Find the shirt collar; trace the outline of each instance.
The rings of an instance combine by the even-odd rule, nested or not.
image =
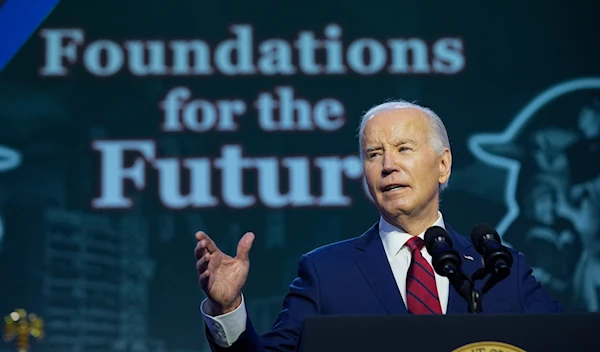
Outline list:
[[[382,240],[385,251],[388,258],[389,259],[393,258],[401,249],[412,236],[403,230],[387,222],[381,215],[379,223],[379,234]],[[430,226],[439,226],[445,229],[445,226],[442,214],[438,210],[438,220]],[[423,239],[425,231],[418,235],[422,239]]]

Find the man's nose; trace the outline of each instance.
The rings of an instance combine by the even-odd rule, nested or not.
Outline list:
[[[398,161],[396,155],[390,152],[385,152],[384,155],[382,162],[383,162],[382,169],[383,174],[388,174],[398,170]]]

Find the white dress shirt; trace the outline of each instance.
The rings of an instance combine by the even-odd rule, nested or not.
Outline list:
[[[404,302],[406,302],[406,280],[407,274],[412,258],[412,254],[409,248],[405,244],[412,236],[407,233],[403,230],[390,224],[381,217],[379,224],[379,234],[396,282]],[[206,299],[201,303],[201,310],[209,330],[216,344],[222,347],[230,347],[239,337],[244,332],[246,327],[247,314],[243,294],[242,297],[242,302],[239,307],[229,313],[217,316],[210,316],[204,306]],[[442,311],[444,315],[447,310],[449,283],[448,279],[435,273],[436,283]],[[445,228],[442,214],[438,212],[439,215],[438,220],[431,226],[439,226]],[[424,246],[421,251],[425,259],[431,264],[431,257]],[[424,232],[419,235],[423,240]]]
[[[407,273],[412,260],[412,254],[410,248],[404,245],[413,236],[400,229],[390,224],[381,217],[379,225],[379,234],[382,240],[384,249],[391,267],[392,271],[403,300],[406,305],[406,283]],[[446,314],[448,301],[449,289],[449,281],[447,277],[441,276],[434,271],[439,299],[442,311],[442,314]],[[421,250],[423,257],[432,265],[432,259],[425,246]],[[442,213],[439,212],[438,220],[431,226],[439,226],[445,229]],[[424,237],[424,232],[418,235],[422,240]]]

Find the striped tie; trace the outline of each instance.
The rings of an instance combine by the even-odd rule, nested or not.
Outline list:
[[[424,245],[424,241],[420,238],[415,236],[405,243],[412,252],[412,261],[407,274],[406,290],[407,306],[408,311],[414,314],[442,314],[438,294],[434,273],[432,267],[422,255],[421,250]]]

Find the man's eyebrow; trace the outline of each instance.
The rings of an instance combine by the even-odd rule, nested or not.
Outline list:
[[[394,143],[394,145],[399,146],[399,145],[408,144],[417,144],[416,140],[409,138],[401,138],[403,139],[396,140]],[[381,150],[383,148],[380,146],[371,146],[366,148],[365,149],[365,153],[367,153],[372,152],[377,150]]]
[[[380,150],[383,149],[379,146],[371,146],[373,147],[368,147],[365,149],[365,153],[368,153],[376,150]]]

